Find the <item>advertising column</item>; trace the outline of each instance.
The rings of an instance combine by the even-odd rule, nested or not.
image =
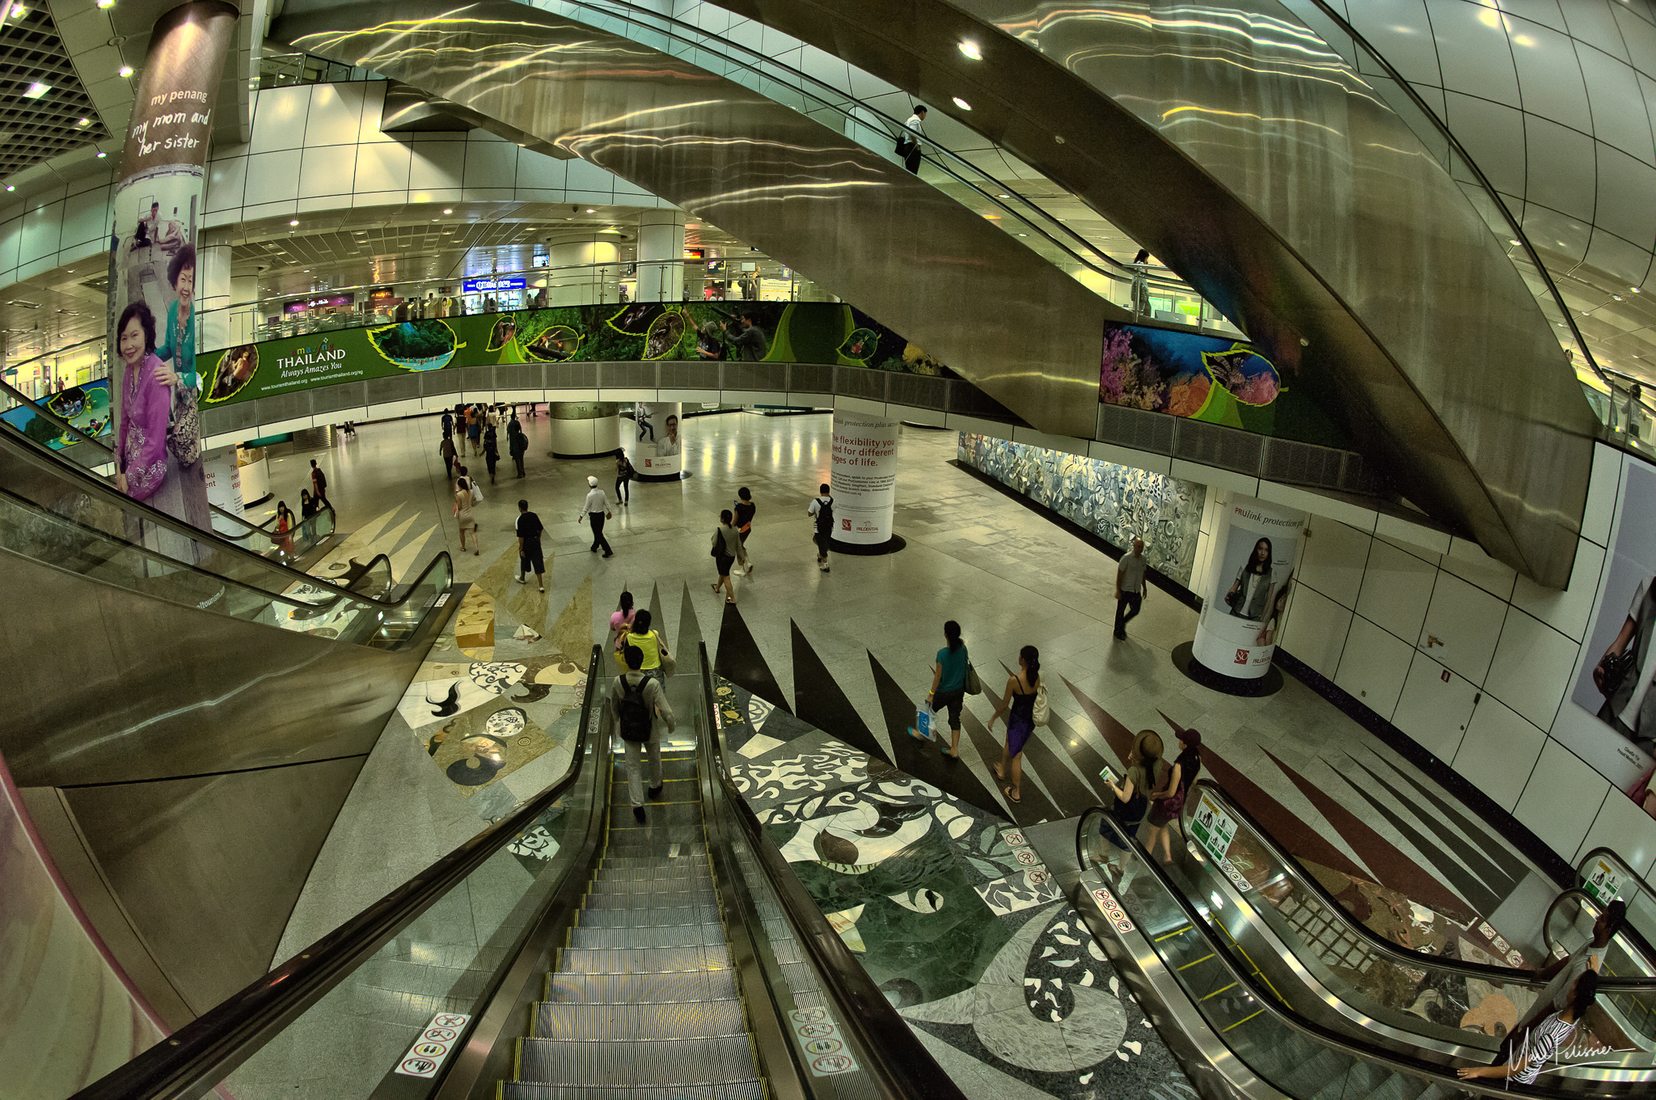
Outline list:
[[[1193,661],[1212,676],[1196,678],[1226,690],[1225,680],[1243,682],[1232,686],[1242,691],[1258,689],[1248,681],[1258,681],[1268,673],[1275,650],[1277,628],[1285,606],[1307,516],[1251,497],[1229,497],[1222,504],[1206,583],[1200,590],[1205,598],[1192,649]]]
[[[903,541],[893,535],[897,457],[898,422],[836,409],[834,413],[830,483],[834,504],[834,548],[848,553],[881,553],[902,549]]]
[[[204,163],[212,127],[213,99],[236,28],[237,7],[209,0],[175,7],[156,21],[135,99],[114,197],[109,299],[112,382],[116,421],[117,486],[126,494],[205,530],[211,526],[200,436],[199,405],[201,384],[195,361],[198,221],[204,190]],[[174,557],[183,544],[159,530],[143,531],[144,542]]]
[[[632,461],[638,479],[644,481],[677,481],[688,475],[683,474],[682,405],[676,402],[640,402],[635,405],[633,419],[620,420],[620,445]]]

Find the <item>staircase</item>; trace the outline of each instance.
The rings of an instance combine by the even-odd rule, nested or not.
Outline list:
[[[665,784],[661,799],[649,804],[646,824],[636,824],[628,799],[625,772],[619,756],[611,764],[610,808],[604,850],[567,941],[546,981],[545,1000],[533,1006],[529,1034],[518,1041],[513,1080],[500,1083],[499,1100],[574,1100],[578,1098],[628,1098],[632,1100],[764,1100],[768,1091],[760,1075],[712,878],[694,753],[663,754]]]

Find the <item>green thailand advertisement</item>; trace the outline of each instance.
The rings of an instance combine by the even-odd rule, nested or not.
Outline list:
[[[916,373],[939,374],[943,369],[916,346],[851,307],[837,303],[644,303],[573,306],[399,322],[240,345],[205,356],[205,403],[226,404],[339,383],[477,365],[614,361],[765,361],[834,364]]]

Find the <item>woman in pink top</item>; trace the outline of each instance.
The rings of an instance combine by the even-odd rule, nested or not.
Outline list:
[[[635,619],[634,599],[631,591],[624,591],[620,594],[618,608],[610,617],[610,626],[612,653],[619,667],[624,671],[626,669],[623,650],[625,638]]]

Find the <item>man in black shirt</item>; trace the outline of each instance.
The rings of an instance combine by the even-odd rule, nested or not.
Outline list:
[[[536,576],[539,591],[544,594],[544,561],[541,538],[544,528],[537,514],[529,510],[528,501],[520,498],[518,505],[520,512],[516,525],[520,563],[520,570],[517,580],[521,585],[526,583],[528,574],[532,569]]]

